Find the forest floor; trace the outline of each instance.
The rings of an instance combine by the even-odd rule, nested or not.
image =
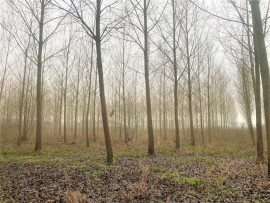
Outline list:
[[[246,146],[237,146],[236,144],[212,145],[205,147],[199,146],[195,147],[184,146],[178,151],[174,150],[172,146],[160,146],[156,148],[156,155],[152,157],[147,156],[145,147],[136,147],[119,145],[115,150],[115,162],[109,166],[105,163],[104,147],[92,146],[88,149],[82,146],[68,145],[50,145],[46,144],[41,152],[34,154],[32,146],[28,145],[19,148],[2,146],[0,160],[0,202],[200,202],[270,202],[270,182],[266,174],[266,165],[255,165],[255,150]]]

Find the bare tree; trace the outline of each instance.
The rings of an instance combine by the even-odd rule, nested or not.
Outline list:
[[[90,64],[89,79],[88,90],[88,94],[87,107],[85,123],[86,129],[86,146],[89,147],[89,116],[90,108],[91,96],[92,80],[92,74],[94,61],[93,60],[94,43],[92,40],[91,45],[91,55]]]
[[[150,0],[144,0],[141,2],[137,1],[137,2],[130,1],[133,13],[128,13],[127,17],[129,25],[131,26],[133,34],[128,34],[130,41],[134,42],[140,47],[144,54],[144,74],[145,84],[146,98],[147,116],[148,138],[148,154],[153,156],[154,152],[154,137],[152,117],[151,96],[150,92],[149,67],[149,33],[154,29],[157,24],[159,20],[155,20],[150,26],[148,20],[149,16],[148,14],[150,6]],[[163,13],[164,9],[163,10],[157,19],[160,19]],[[143,43],[140,37],[139,32],[143,37]],[[134,22],[133,17],[137,20],[137,24]]]
[[[106,5],[102,10],[101,5],[101,0],[96,0],[96,3],[90,2],[75,2],[71,0],[63,0],[59,1],[53,1],[53,4],[62,10],[66,11],[69,15],[73,17],[81,23],[84,30],[87,35],[95,41],[96,49],[97,64],[99,80],[100,99],[101,105],[103,125],[107,155],[107,162],[113,162],[113,154],[110,135],[109,128],[107,111],[105,93],[103,72],[102,55],[101,45],[104,40],[119,24],[122,20],[122,18],[117,18],[108,22],[102,18],[102,14],[109,15],[107,10],[113,8],[119,1],[114,1],[110,4]],[[89,12],[95,16],[94,23],[86,18],[85,17],[84,13],[89,13]],[[102,28],[102,21],[106,24]]]
[[[267,140],[268,162],[268,176],[270,176],[270,96],[269,92],[270,86],[270,76],[269,67],[266,48],[263,29],[262,21],[261,16],[260,5],[258,0],[250,0],[252,15],[253,23],[254,35],[254,39],[256,47],[255,48],[258,52],[261,75],[263,90],[264,110]]]

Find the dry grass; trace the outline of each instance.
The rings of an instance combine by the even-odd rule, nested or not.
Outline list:
[[[90,203],[91,201],[92,200],[88,199],[86,195],[79,193],[81,192],[76,191],[68,190],[64,198],[64,201],[67,203],[87,203],[85,202],[89,203],[88,202]]]

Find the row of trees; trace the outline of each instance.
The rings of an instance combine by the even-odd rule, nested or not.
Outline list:
[[[257,144],[257,163],[264,163],[263,136],[262,102],[261,99],[261,81],[262,83],[264,112],[265,118],[265,122],[268,151],[268,164],[270,164],[269,159],[270,155],[269,140],[269,85],[269,69],[265,41],[267,32],[268,10],[266,11],[264,20],[261,16],[260,2],[256,0],[247,1],[241,1],[237,2],[232,0],[228,0],[228,3],[234,11],[237,21],[237,22],[230,23],[230,30],[224,26],[222,29],[225,37],[227,37],[227,43],[223,42],[222,45],[229,54],[237,70],[236,83],[236,87],[238,94],[239,105],[245,118],[253,145]],[[256,114],[256,140],[253,123],[253,112],[255,108]],[[270,165],[268,165],[268,169],[270,170]]]
[[[237,118],[234,98],[238,97],[241,108],[246,119],[253,144],[257,143],[258,161],[263,162],[262,116],[261,111],[260,78],[262,79],[266,130],[269,143],[269,95],[267,89],[269,85],[269,69],[267,59],[264,33],[267,26],[263,28],[258,0],[242,1],[227,0],[235,16],[224,17],[210,12],[199,2],[189,0],[160,2],[151,0],[102,2],[63,0],[59,1],[47,0],[36,1],[28,0],[5,0],[2,9],[2,49],[0,95],[2,126],[2,136],[8,133],[8,129],[17,129],[18,144],[27,139],[36,128],[36,141],[35,150],[41,150],[43,126],[47,126],[45,131],[63,138],[64,143],[68,143],[68,134],[72,133],[73,141],[77,140],[79,136],[84,137],[88,147],[91,138],[95,141],[98,135],[99,127],[103,127],[108,162],[113,161],[113,153],[110,132],[121,137],[123,132],[125,143],[130,142],[147,128],[149,155],[154,154],[154,130],[165,140],[169,131],[173,131],[176,148],[180,148],[181,142],[188,132],[192,146],[197,142],[208,143],[218,135],[225,135],[228,130],[236,125]],[[236,77],[228,70],[216,40],[217,35],[230,60],[230,64],[235,64]],[[252,122],[253,103],[256,108],[256,140]],[[217,22],[222,31],[216,34],[212,26]],[[235,86],[229,81],[236,80]],[[237,90],[238,96],[231,93]]]

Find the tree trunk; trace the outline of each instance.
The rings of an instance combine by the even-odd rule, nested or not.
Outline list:
[[[101,42],[100,25],[101,5],[101,0],[97,0],[97,6],[96,4],[97,9],[96,16],[96,41],[97,61],[97,65],[99,78],[100,96],[102,114],[103,126],[107,155],[107,162],[113,162],[113,153],[110,136],[108,121],[106,105],[106,101],[105,94],[104,85],[103,70],[102,63],[101,46]]]
[[[200,63],[199,54],[198,56],[198,73],[197,78],[198,76],[198,81],[199,97],[199,107],[200,111],[199,109],[200,113],[200,124],[201,126],[200,125],[202,139],[202,143],[205,144],[204,133],[203,117],[202,106],[202,99],[201,88],[200,73]]]
[[[163,139],[166,140],[167,140],[167,117],[166,110],[167,112],[166,103],[166,80],[165,67],[164,65],[163,76]]]
[[[257,47],[257,43],[255,39],[254,40],[254,44],[255,50],[254,48],[255,56],[255,74],[256,82],[255,80],[256,89],[255,94],[256,112],[256,122],[257,140],[257,163],[262,163],[264,162],[264,158],[263,139],[262,121],[261,108],[261,90],[260,86],[261,82],[260,75],[260,68],[258,52]]]
[[[93,63],[93,53],[94,47],[94,43],[92,40],[91,51],[91,58],[90,71],[89,80],[88,93],[87,110],[85,122],[86,128],[86,147],[89,147],[89,114],[90,110],[91,96],[92,77]]]
[[[25,50],[24,67],[23,79],[22,86],[21,95],[19,103],[19,132],[17,146],[19,146],[21,145],[23,130],[23,121],[22,123],[23,115],[24,100],[25,96],[25,86],[26,80],[27,68],[27,64],[28,54],[30,43],[30,35],[29,37],[28,44],[26,50]]]
[[[152,118],[151,101],[150,91],[149,72],[149,67],[148,42],[148,33],[147,14],[147,0],[144,0],[144,10],[143,8],[144,14],[144,62],[145,76],[146,96],[147,115],[148,133],[148,153],[149,155],[153,155],[154,153],[154,138],[152,122]]]
[[[78,117],[78,108],[79,96],[80,80],[80,61],[79,60],[79,65],[78,69],[79,69],[78,71],[77,80],[76,97],[75,106],[75,119],[74,134],[74,141],[76,140],[77,134]]]
[[[180,142],[179,129],[178,110],[178,79],[177,62],[176,43],[176,15],[175,4],[175,0],[172,0],[173,18],[173,60],[174,78],[174,109],[175,123],[175,127],[176,145],[176,149],[179,149],[180,147]]]
[[[42,134],[42,61],[43,41],[43,31],[44,21],[45,5],[44,0],[42,0],[41,3],[41,14],[39,24],[39,34],[38,51],[38,55],[37,74],[37,110],[36,137],[35,151],[37,151],[41,150]]]
[[[193,119],[192,102],[192,88],[191,73],[190,60],[189,51],[188,38],[187,40],[187,54],[188,66],[187,64],[188,68],[188,93],[189,107],[189,111],[190,127],[191,144],[191,145],[195,145],[195,137],[194,132]]]
[[[269,95],[270,84],[269,67],[266,48],[263,30],[262,23],[260,8],[259,1],[257,0],[251,0],[250,3],[251,3],[252,13],[254,32],[254,38],[256,41],[257,48],[258,52],[258,57],[260,65],[261,75],[263,90],[264,104],[265,120],[266,132],[267,140],[268,162],[268,176],[270,176],[270,93]]]
[[[97,69],[96,67],[95,77],[95,81],[94,94],[93,109],[93,130],[92,128],[93,132],[93,138],[95,143],[96,141],[96,101],[97,85]]]
[[[60,110],[59,114],[60,112],[59,117],[59,137],[61,137],[62,131],[62,111],[63,97],[63,78],[60,80],[62,80],[61,82],[60,97],[60,105],[59,110]]]
[[[213,141],[212,140],[211,124],[211,106],[210,102],[211,104],[210,97],[210,71],[211,69],[209,61],[211,59],[208,59],[208,67],[207,82],[207,114],[208,120],[207,118],[208,130],[208,134],[209,142]]]
[[[66,65],[65,80],[64,97],[64,143],[68,142],[67,141],[67,91],[68,77],[69,61],[69,55],[70,51],[71,39],[70,39],[68,44],[67,51]]]

